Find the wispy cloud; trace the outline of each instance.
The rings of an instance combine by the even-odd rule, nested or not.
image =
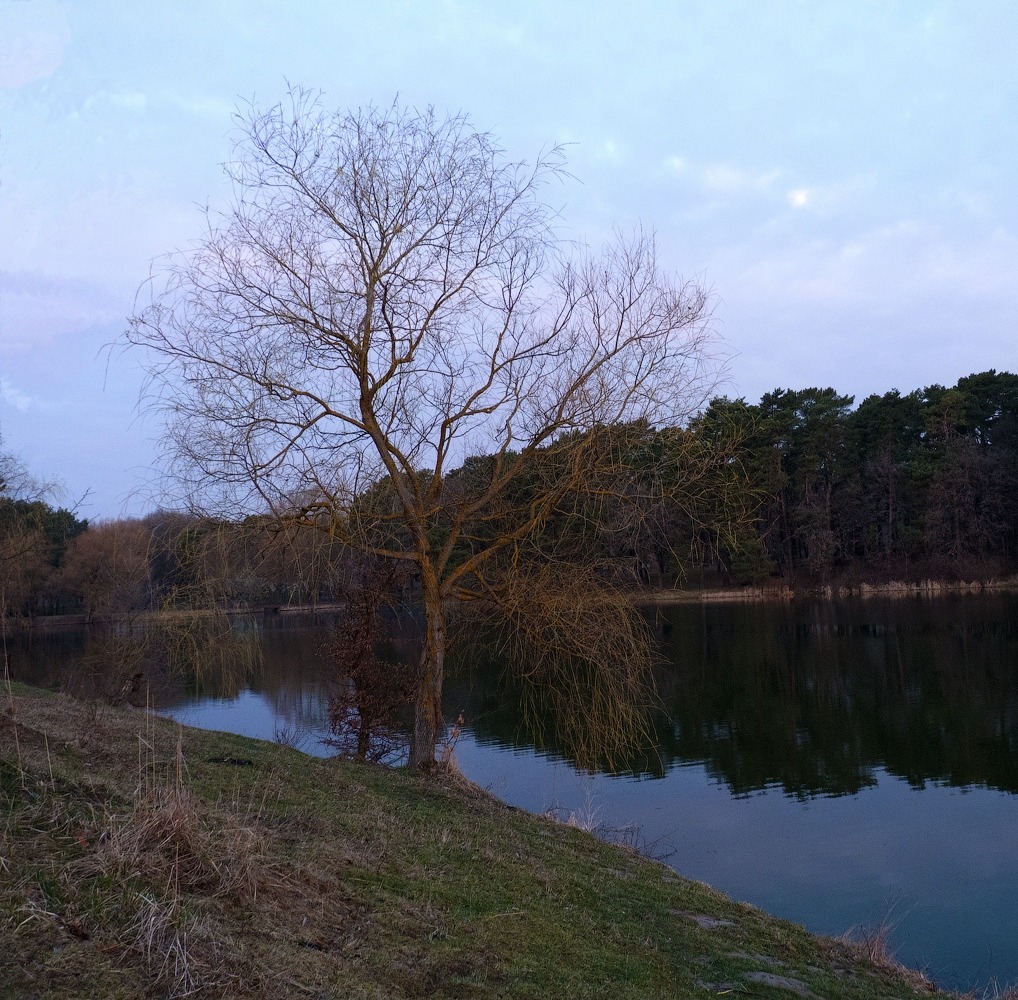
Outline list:
[[[32,272],[7,272],[0,270],[0,300],[4,306],[0,313],[0,359],[27,355],[36,350],[50,348],[63,339],[77,336],[90,328],[120,324],[130,304],[91,282],[52,277]]]
[[[701,173],[701,179],[705,186],[714,191],[725,193],[752,192],[768,192],[773,190],[776,183],[782,176],[782,171],[776,170],[758,173],[722,163],[706,167]]]
[[[16,89],[51,76],[61,65],[65,48],[71,37],[66,15],[66,4],[43,0],[31,3],[0,3],[0,88]]]
[[[872,197],[873,192],[877,185],[876,177],[870,173],[822,183],[799,185],[788,190],[785,196],[787,202],[793,209],[806,210],[826,216],[838,215]]]
[[[613,139],[608,138],[599,143],[595,151],[595,158],[603,160],[618,160],[621,154],[621,150],[619,144]]]
[[[1018,236],[1001,228],[977,238],[955,236],[916,218],[906,218],[865,229],[845,239],[813,238],[773,253],[758,245],[746,244],[720,256],[728,283],[760,302],[775,301],[802,306],[837,303],[907,312],[917,302],[927,303],[949,299],[954,302],[998,301],[1012,296],[1018,284]]]
[[[11,383],[9,379],[0,377],[0,400],[12,407],[20,412],[25,412],[33,403],[33,399],[21,391]]]
[[[147,95],[141,92],[133,91],[108,91],[104,90],[95,92],[87,97],[83,103],[83,110],[92,110],[105,107],[132,112],[144,112],[148,104]]]
[[[760,169],[722,161],[700,166],[684,156],[674,155],[663,160],[664,171],[689,183],[698,183],[711,197],[715,204],[729,197],[755,196],[760,202],[772,202],[776,209],[783,204],[797,212],[805,211],[826,217],[840,215],[872,198],[877,182],[876,176],[871,173],[828,180],[810,182],[795,176],[796,172],[789,168]]]
[[[236,110],[236,104],[220,98],[208,96],[185,95],[172,91],[162,91],[159,96],[162,100],[184,112],[198,117],[217,118],[229,118]]]
[[[171,109],[193,116],[211,118],[228,118],[235,110],[235,104],[217,97],[181,93],[175,90],[163,89],[151,95],[139,91],[127,90],[118,91],[100,90],[89,95],[83,102],[82,109],[88,111],[107,109],[133,113]]]

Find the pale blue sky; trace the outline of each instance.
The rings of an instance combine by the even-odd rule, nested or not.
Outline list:
[[[565,141],[573,180],[550,192],[575,236],[596,243],[608,230],[640,223],[657,231],[661,257],[674,271],[703,280],[716,294],[716,326],[730,359],[724,392],[753,399],[778,386],[829,385],[856,396],[945,382],[987,368],[1018,370],[1018,165],[1018,5],[1011,0],[836,0],[687,0],[598,3],[455,2],[212,0],[197,3],[0,0],[0,434],[41,478],[60,478],[86,517],[150,510],[157,420],[136,415],[143,357],[100,350],[118,338],[152,259],[201,234],[201,205],[223,205],[229,194],[219,165],[230,155],[231,112],[243,99],[272,104],[291,82],[322,90],[336,107],[393,101],[466,112],[519,159]]]

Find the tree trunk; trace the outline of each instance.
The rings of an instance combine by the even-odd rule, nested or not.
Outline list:
[[[885,546],[885,560],[889,561],[893,555],[894,533],[894,511],[895,495],[894,472],[892,467],[890,474],[888,493],[887,520],[887,532]]]
[[[421,654],[421,661],[414,707],[414,726],[410,742],[409,765],[410,769],[426,769],[435,763],[435,749],[441,723],[441,696],[444,677],[444,660],[446,648],[446,628],[444,604],[437,588],[424,583],[423,591],[426,624],[424,647]]]

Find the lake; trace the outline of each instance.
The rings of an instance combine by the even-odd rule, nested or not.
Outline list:
[[[683,874],[831,936],[887,923],[896,955],[946,986],[965,990],[1018,981],[1018,594],[766,604],[689,604],[647,611],[665,657],[658,679],[662,707],[656,718],[654,744],[632,758],[622,773],[588,773],[576,767],[554,737],[554,719],[524,725],[516,687],[501,680],[499,664],[479,654],[464,658],[446,686],[446,716],[465,716],[454,754],[464,774],[515,806],[560,816],[636,843]],[[295,743],[310,753],[329,753],[319,740],[327,730],[329,697],[335,683],[326,650],[332,626],[282,617],[240,624],[247,651],[217,675],[159,684],[152,694],[158,709],[184,723]],[[98,673],[110,649],[108,636],[80,631],[36,635],[10,642],[11,672],[26,681],[54,688]],[[393,632],[387,655],[412,655],[413,635]]]

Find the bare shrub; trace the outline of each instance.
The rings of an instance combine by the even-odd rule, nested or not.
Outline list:
[[[274,727],[273,740],[278,745],[297,750],[302,750],[308,739],[308,733],[306,729],[296,724],[279,723]]]
[[[437,764],[441,768],[458,773],[460,772],[458,761],[456,757],[456,748],[463,734],[463,728],[465,724],[465,719],[462,711],[455,721],[447,730],[438,747]]]
[[[79,700],[111,705],[144,702],[146,691],[145,677],[150,656],[149,644],[143,632],[127,624],[89,633],[82,669],[68,679],[64,686],[67,693]]]

